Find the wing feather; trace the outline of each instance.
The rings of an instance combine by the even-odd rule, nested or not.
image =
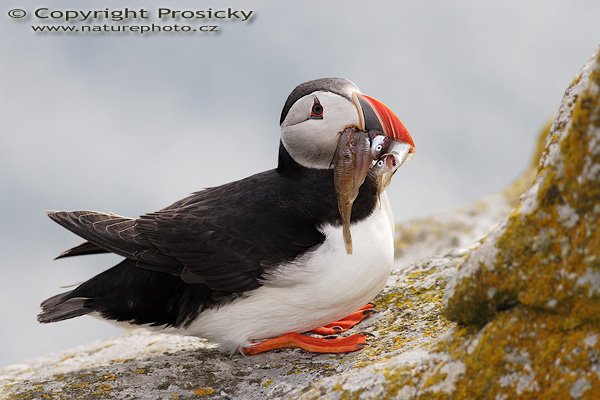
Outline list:
[[[298,214],[296,199],[304,196],[295,192],[297,185],[293,182],[280,178],[274,169],[233,183],[195,193],[161,210],[134,219],[113,214],[91,211],[54,211],[47,213],[53,220],[88,241],[87,251],[109,251],[135,261],[136,267],[178,276],[186,283],[208,285],[212,290],[230,293],[251,290],[260,286],[266,273],[283,263],[291,260],[324,241],[324,236],[317,228],[314,222]]]

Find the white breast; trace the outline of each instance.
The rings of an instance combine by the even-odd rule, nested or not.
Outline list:
[[[282,266],[269,276],[266,284],[225,306],[204,311],[188,328],[174,331],[181,334],[199,336],[222,344],[223,351],[231,351],[248,344],[252,340],[274,337],[289,332],[303,332],[335,321],[355,311],[373,299],[385,284],[393,263],[393,219],[386,194],[382,192],[381,203],[368,218],[351,226],[353,245],[353,255],[346,254],[341,227],[322,226],[321,230],[326,236],[324,243],[316,249],[291,263]]]

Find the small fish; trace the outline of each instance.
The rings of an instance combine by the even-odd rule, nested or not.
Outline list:
[[[378,131],[370,131],[369,134],[371,141],[371,153],[373,160],[377,160],[381,158],[382,155],[388,153],[388,149],[394,141],[393,139],[389,137],[384,135]]]
[[[380,182],[380,175],[378,175],[378,195],[389,186],[392,176],[403,163],[408,159],[411,148],[411,145],[400,141],[393,141],[388,149],[389,152],[383,155],[376,163],[374,168],[378,166],[380,161],[384,160],[385,167],[382,166],[378,167],[385,171],[381,174],[381,185]]]
[[[353,203],[358,196],[359,190],[365,179],[372,165],[371,146],[371,142],[367,132],[357,130],[356,128],[348,128],[341,133],[334,158],[334,183],[337,197],[338,207],[342,221],[343,229],[343,236],[347,254],[352,254],[352,241],[350,229],[351,214]]]
[[[380,206],[381,206],[380,197],[381,192],[385,189],[384,182],[389,175],[391,177],[397,168],[399,163],[399,161],[394,153],[385,154],[378,159],[372,169],[373,172],[377,178],[377,194]]]

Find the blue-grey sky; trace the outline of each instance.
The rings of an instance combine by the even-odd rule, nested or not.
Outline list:
[[[398,221],[450,209],[501,189],[528,165],[537,131],[556,110],[565,88],[595,49],[600,38],[599,1],[427,1],[226,1],[48,1],[43,5],[54,9],[155,8],[160,6],[184,10],[230,7],[256,11],[252,23],[222,23],[222,32],[215,36],[187,34],[35,34],[31,30],[32,19],[12,20],[5,15],[10,8],[35,9],[40,2],[6,0],[0,10],[0,207],[2,218],[0,225],[0,366],[116,333],[118,329],[89,317],[48,325],[38,325],[35,319],[40,301],[115,264],[119,258],[106,255],[52,262],[52,257],[80,240],[50,221],[42,211],[49,209],[94,209],[134,216],[166,206],[193,191],[234,180],[275,167],[279,133],[279,114],[286,97],[297,83],[326,76],[348,77],[364,91],[386,103],[404,122],[416,142],[417,155],[396,174],[389,193]]]

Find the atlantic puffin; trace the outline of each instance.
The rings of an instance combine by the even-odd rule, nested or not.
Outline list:
[[[398,117],[383,103],[363,93],[349,79],[325,78],[302,83],[291,92],[282,109],[280,121],[281,135],[277,167],[241,180],[199,191],[160,210],[134,218],[93,211],[48,211],[49,218],[87,241],[60,254],[57,258],[110,252],[125,257],[122,261],[71,290],[42,301],[38,322],[51,323],[87,314],[130,325],[144,326],[157,331],[202,337],[218,343],[223,351],[255,354],[283,347],[295,347],[314,352],[332,353],[356,351],[366,344],[365,334],[342,337],[304,335],[311,331],[317,334],[339,333],[359,322],[369,312],[369,303],[385,285],[393,262],[393,219],[386,193],[377,194],[377,178],[373,172],[367,176],[353,205],[351,220],[354,250],[352,255],[346,253],[333,180],[332,161],[340,133],[347,127],[380,131],[388,137],[409,144],[414,153],[413,139]]]

